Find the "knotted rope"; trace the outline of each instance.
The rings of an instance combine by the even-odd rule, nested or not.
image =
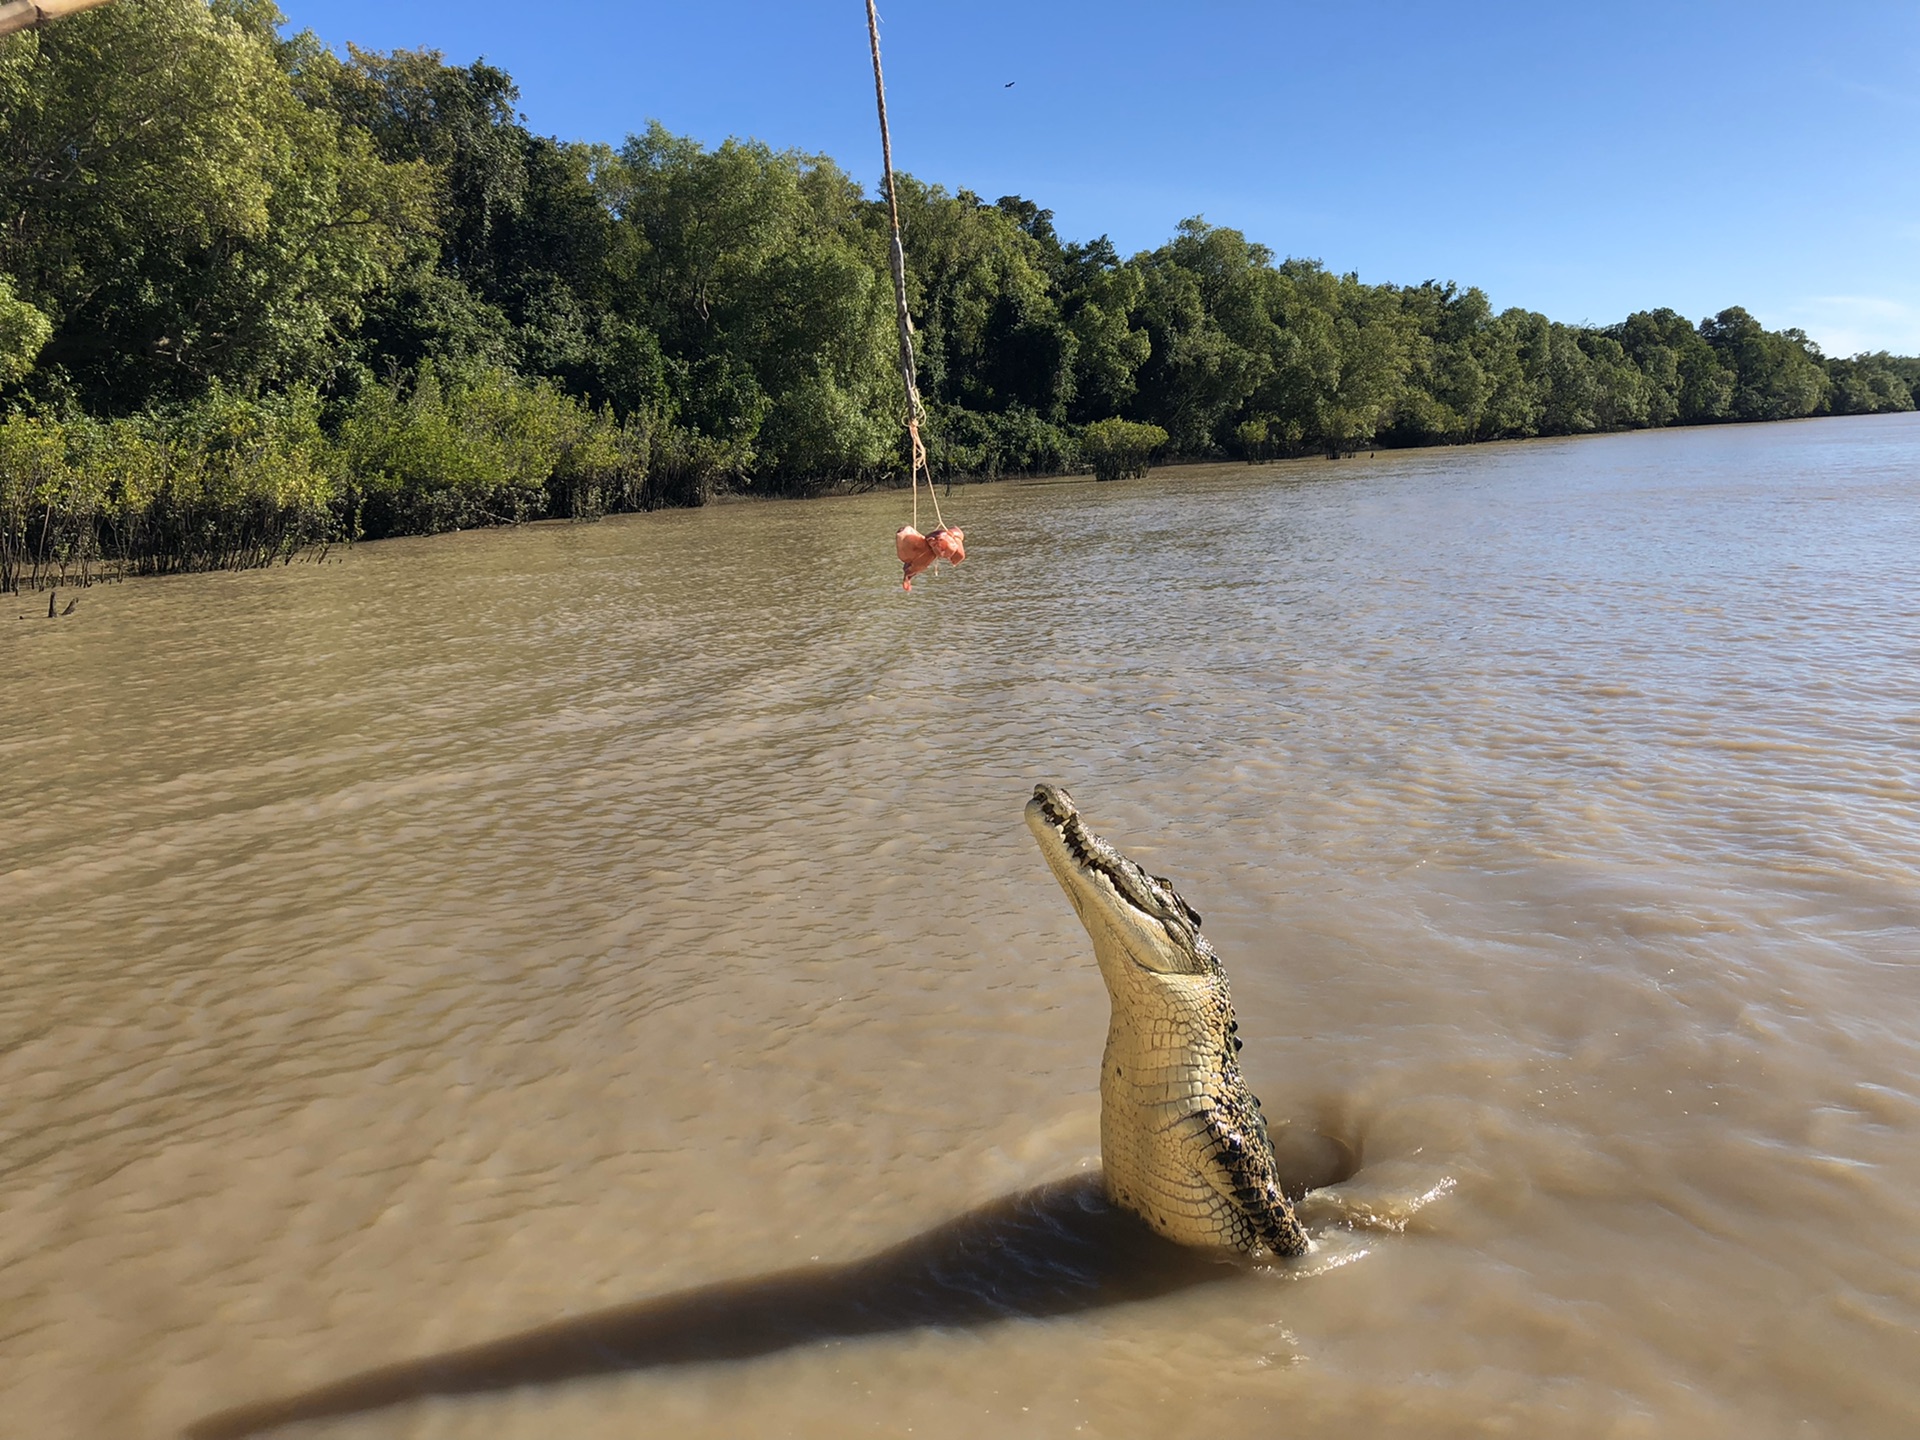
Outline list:
[[[913,526],[918,530],[918,490],[923,475],[934,507],[937,524],[944,527],[920,429],[925,416],[918,391],[912,339],[913,327],[908,307],[903,243],[896,187],[891,161],[890,137],[882,73],[877,15],[874,0],[865,0],[870,39],[883,158],[883,173],[891,227],[890,261],[894,285],[899,341],[899,366],[907,403],[906,426],[911,444],[911,483],[913,494]]]

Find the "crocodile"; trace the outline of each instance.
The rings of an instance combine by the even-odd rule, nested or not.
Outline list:
[[[1241,1076],[1237,1056],[1241,1044],[1223,965],[1199,929],[1201,918],[1165,878],[1151,876],[1087,828],[1066,791],[1040,783],[1024,814],[1051,871],[1069,898],[1091,940],[1112,1007],[1101,1073],[1101,1135],[1104,1184],[1109,1200],[1175,1243],[1247,1253],[1299,1256],[1308,1250],[1308,1239],[1282,1190],[1269,1134],[1258,1103]]]

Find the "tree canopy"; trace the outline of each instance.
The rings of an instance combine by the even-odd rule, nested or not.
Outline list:
[[[829,158],[734,139],[712,149],[650,123],[617,148],[542,137],[528,129],[511,76],[482,61],[457,66],[435,51],[336,51],[308,32],[288,36],[271,0],[127,0],[0,41],[0,411],[47,424],[135,424],[151,439],[200,406],[310,411],[342,524],[425,525],[616,503],[696,500],[725,485],[786,494],[904,474],[884,206]],[[1191,217],[1160,248],[1123,258],[1106,238],[1064,241],[1042,203],[898,177],[931,456],[938,470],[984,474],[1069,468],[1104,455],[1106,468],[1137,469],[1139,455],[1267,459],[1290,454],[1914,408],[1920,361],[1880,353],[1829,359],[1799,330],[1770,331],[1738,306],[1698,321],[1655,307],[1603,328],[1564,325],[1452,283],[1372,284]],[[367,438],[375,418],[399,432],[477,447],[468,464],[445,463],[495,499],[367,505],[368,487],[403,484]],[[474,407],[570,415],[623,456],[583,490],[573,441],[538,450],[556,468],[538,479],[500,454]],[[653,456],[672,482],[641,482]]]

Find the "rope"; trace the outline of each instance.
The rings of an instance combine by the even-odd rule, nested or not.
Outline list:
[[[926,416],[918,392],[912,339],[913,329],[907,301],[904,253],[896,187],[891,160],[890,137],[882,73],[877,15],[874,0],[865,0],[876,89],[876,97],[883,154],[883,173],[891,227],[890,260],[895,293],[899,346],[899,366],[907,403],[906,424],[911,446],[911,484],[913,496],[913,526],[918,530],[918,490],[923,474],[935,512],[937,525],[944,526],[920,428]]]

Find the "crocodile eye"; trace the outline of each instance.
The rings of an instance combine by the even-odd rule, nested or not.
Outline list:
[[[1165,893],[1168,898],[1183,912],[1188,921],[1197,927],[1203,923],[1200,914],[1180,895],[1169,878],[1162,876],[1152,877]]]

